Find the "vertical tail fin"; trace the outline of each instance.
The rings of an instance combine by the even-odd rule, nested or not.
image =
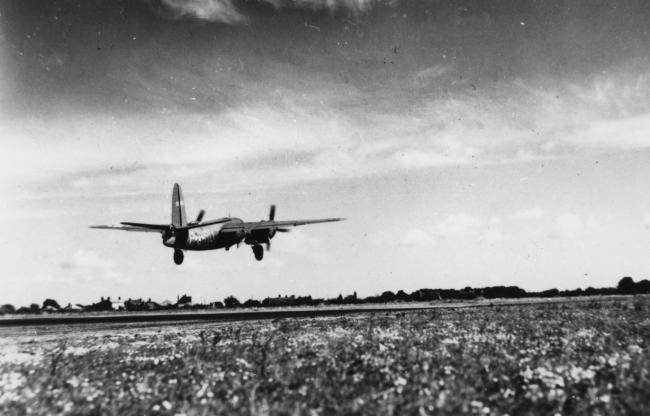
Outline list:
[[[185,208],[184,203],[182,192],[180,186],[176,183],[173,188],[172,203],[172,225],[175,227],[184,227],[187,225]]]

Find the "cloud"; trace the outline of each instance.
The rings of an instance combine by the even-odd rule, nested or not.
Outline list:
[[[476,240],[477,243],[481,243],[489,245],[493,245],[501,242],[505,240],[506,236],[501,230],[497,229],[489,229],[484,231],[480,234]]]
[[[233,24],[246,22],[247,18],[237,7],[232,0],[161,0],[163,5],[172,12],[175,18],[192,18],[214,22]],[[316,11],[328,11],[332,13],[340,11],[345,11],[354,15],[369,11],[377,2],[394,3],[394,1],[376,0],[261,0],[277,9],[286,8],[311,10]]]
[[[416,85],[421,86],[426,86],[433,82],[437,80],[441,77],[450,72],[450,67],[438,64],[436,65],[430,66],[417,71],[414,78]]]
[[[558,216],[554,222],[551,231],[548,236],[549,238],[558,239],[567,239],[569,240],[576,239],[589,232],[603,232],[608,230],[609,226],[607,220],[591,215],[584,219],[580,216],[573,213],[565,213]]]
[[[582,233],[584,226],[583,222],[580,216],[570,213],[566,213],[557,217],[554,224],[553,229],[551,236],[555,238],[566,238],[570,239],[575,238]]]
[[[62,276],[56,278],[56,280],[63,281],[70,283],[91,282],[99,280],[121,284],[129,283],[130,279],[126,277],[120,272],[115,270],[114,264],[110,261],[100,257],[97,253],[89,250],[81,249],[73,253],[70,258],[60,263],[60,267],[64,272]]]
[[[404,235],[399,240],[398,244],[406,246],[427,246],[431,245],[435,243],[435,238],[425,231],[421,229],[416,228],[412,228]]]
[[[445,238],[450,237],[450,238],[477,235],[479,227],[483,222],[483,221],[471,215],[463,213],[458,213],[460,214],[451,215],[445,220],[434,227],[434,231],[437,236]]]
[[[162,3],[172,12],[176,18],[184,18],[189,17],[197,19],[230,24],[243,22],[245,18],[237,9],[231,0],[162,0]]]
[[[527,220],[540,219],[544,214],[544,210],[539,207],[535,207],[533,208],[523,209],[516,212],[512,217],[516,219]]]
[[[284,7],[291,8],[315,10],[317,11],[326,10],[333,12],[344,10],[355,13],[368,12],[375,4],[383,2],[386,3],[395,3],[395,0],[390,1],[382,0],[264,0],[277,8]]]

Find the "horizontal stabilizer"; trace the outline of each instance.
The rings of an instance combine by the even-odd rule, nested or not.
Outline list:
[[[218,219],[201,222],[197,224],[194,224],[188,225],[184,227],[177,227],[176,229],[178,230],[182,230],[195,228],[202,227],[209,225],[224,223],[232,220],[230,219],[232,218],[220,218],[222,219]]]

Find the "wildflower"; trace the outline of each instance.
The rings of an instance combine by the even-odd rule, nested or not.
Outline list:
[[[65,382],[68,384],[72,387],[75,388],[79,386],[80,385],[80,381],[78,377],[74,376],[72,376]]]
[[[447,394],[445,391],[441,391],[438,396],[437,400],[436,401],[436,406],[437,408],[441,408],[445,406]]]
[[[162,406],[167,410],[170,410],[172,408],[172,404],[168,401],[166,400],[162,402]]]
[[[512,389],[508,388],[504,389],[506,390],[502,390],[502,394],[505,399],[506,397],[506,399],[515,395],[515,393]]]
[[[630,354],[637,354],[641,353],[643,349],[640,346],[636,345],[629,345],[627,349]]]

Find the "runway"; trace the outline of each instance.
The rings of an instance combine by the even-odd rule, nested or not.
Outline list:
[[[261,320],[291,318],[310,318],[338,316],[356,314],[405,312],[444,309],[473,308],[503,306],[518,306],[534,304],[582,302],[598,299],[603,300],[619,296],[605,297],[509,299],[484,300],[461,302],[449,302],[439,301],[435,302],[371,305],[326,306],[305,308],[298,307],[288,308],[231,309],[191,311],[139,312],[77,313],[59,313],[36,315],[24,315],[16,316],[6,315],[0,318],[0,327],[21,327],[79,325],[90,324],[95,328],[99,324],[121,324],[144,323],[158,324],[188,322],[215,322]]]

